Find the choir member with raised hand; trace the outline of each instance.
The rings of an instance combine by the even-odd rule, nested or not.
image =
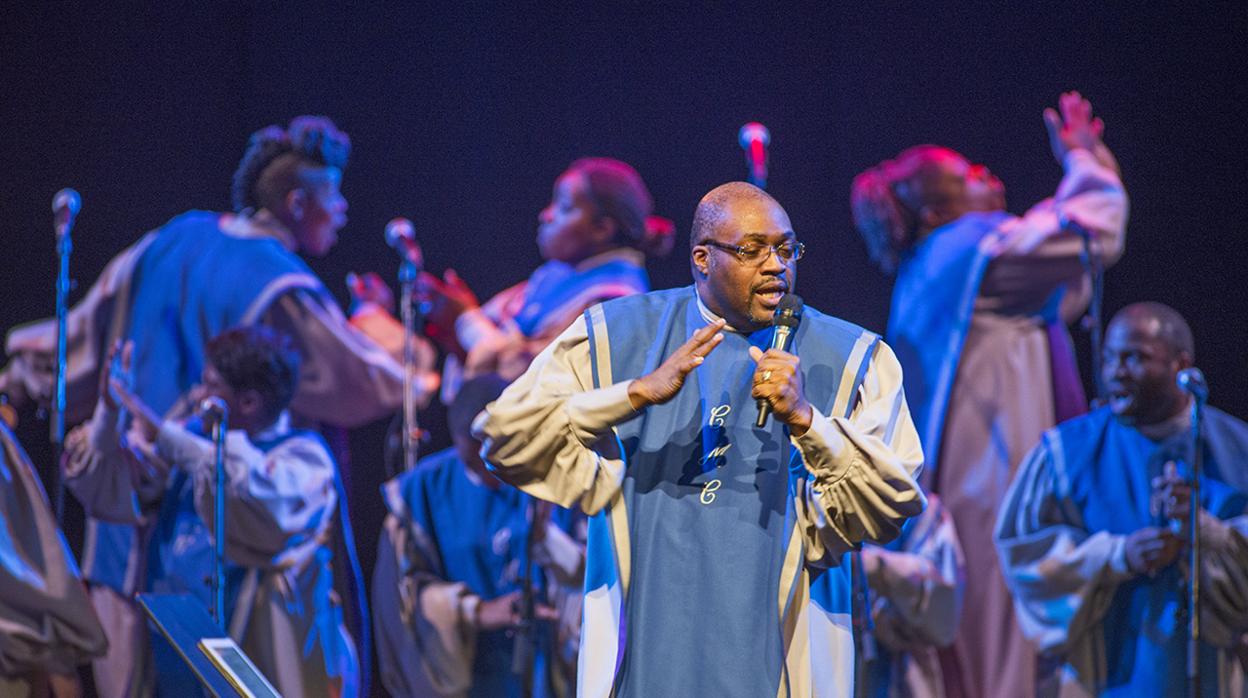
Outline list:
[[[68,316],[68,422],[88,418],[97,399],[97,380],[113,340],[134,342],[132,391],[159,414],[165,413],[198,381],[205,364],[204,347],[210,338],[237,325],[266,324],[292,336],[301,353],[303,366],[290,409],[300,419],[349,428],[392,413],[403,400],[402,368],[385,350],[351,325],[326,287],[298,255],[323,256],[333,247],[346,220],[347,203],[340,189],[351,140],[326,117],[299,116],[286,127],[272,126],[254,132],[233,179],[233,213],[191,211],[177,216],[118,254]],[[129,627],[144,636],[145,619],[131,600],[148,554],[134,528],[90,519],[83,567],[92,586],[92,597],[112,639],[109,656],[95,664],[96,686],[105,695],[138,695],[142,666],[133,659],[139,650],[121,641]],[[11,358],[0,379],[12,396],[45,401],[52,391],[56,323],[47,320],[10,331],[5,349]]]
[[[966,556],[967,582],[961,626],[947,662],[954,670],[944,673],[951,693],[973,697],[1031,696],[1036,652],[1019,630],[990,535],[998,508],[1017,465],[1046,428],[1087,409],[1066,327],[1086,306],[1090,286],[1082,259],[1086,236],[1100,265],[1111,266],[1122,254],[1128,205],[1116,161],[1102,140],[1104,125],[1078,93],[1062,94],[1058,109],[1043,112],[1053,154],[1065,172],[1055,194],[1018,217],[1004,211],[1004,186],[989,171],[946,147],[917,146],[858,175],[851,190],[854,220],[871,254],[885,272],[897,274],[886,335],[904,369],[906,393],[926,455],[925,486],[940,495],[952,516]]]
[[[191,392],[186,406],[195,407],[201,398],[215,397],[226,403],[228,419],[225,450],[226,491],[215,492],[215,450],[202,417],[178,407],[164,419],[133,390],[128,364],[142,352],[128,343],[120,353],[116,369],[107,371],[103,396],[92,420],[72,431],[67,441],[66,483],[88,514],[107,521],[135,526],[148,545],[137,585],[142,592],[191,593],[209,607],[214,554],[212,535],[215,496],[225,496],[226,629],[283,696],[359,696],[359,660],[333,592],[332,536],[342,528],[342,490],[334,458],[318,433],[293,428],[289,410],[300,371],[300,357],[291,339],[265,326],[249,325],[224,332],[207,342],[201,385]],[[130,632],[140,687],[128,695],[147,695],[154,688],[159,695],[192,695],[198,683],[164,640],[155,636],[149,650],[146,623],[114,630]]]

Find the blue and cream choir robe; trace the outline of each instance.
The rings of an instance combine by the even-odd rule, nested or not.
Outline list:
[[[886,542],[897,535],[904,520],[921,512],[925,500],[915,481],[923,459],[901,387],[901,373],[890,349],[876,335],[808,308],[793,341],[815,417],[808,432],[796,438],[774,417],[764,429],[755,429],[756,402],[750,395],[755,365],[746,350],[770,344],[771,328],[748,334],[729,330],[672,401],[634,412],[627,395],[628,383],[652,370],[714,317],[690,287],[623,298],[592,307],[539,355],[529,370],[477,419],[485,458],[501,477],[533,495],[564,506],[578,505],[590,516],[578,696],[725,695],[851,695],[854,664],[848,552],[864,541]]]
[[[114,257],[68,317],[68,423],[90,418],[109,345],[117,339],[135,342],[133,390],[161,415],[201,378],[206,340],[235,325],[267,324],[294,337],[302,357],[300,380],[291,409],[299,418],[342,427],[356,426],[388,414],[402,404],[402,369],[390,354],[350,325],[326,287],[294,252],[296,245],[291,233],[265,212],[242,216],[193,210],[172,219]],[[95,662],[95,683],[103,695],[135,694],[146,641],[145,619],[131,600],[148,553],[133,527],[89,518],[82,565],[92,588],[92,599],[109,633],[109,654]],[[6,368],[10,379],[21,381],[29,395],[50,395],[53,378],[50,367],[55,346],[55,322],[46,320],[14,329],[7,337],[6,352],[14,358]]]
[[[1090,286],[1082,264],[1083,240],[1072,221],[1089,234],[1102,265],[1109,266],[1122,256],[1128,203],[1120,178],[1083,149],[1074,149],[1064,159],[1065,173],[1053,198],[1039,203],[1020,217],[1003,212],[968,214],[930,232],[901,259],[885,337],[902,365],[906,392],[927,461],[923,476],[924,487],[941,495],[954,520],[966,558],[968,572],[962,621],[948,661],[958,669],[947,676],[952,692],[974,696],[1029,697],[1036,653],[1019,631],[990,536],[999,507],[1017,465],[1046,429],[1087,409],[1066,327],[1087,305]]]
[[[285,411],[275,423],[253,438],[236,429],[226,434],[226,618],[228,631],[283,696],[357,696],[360,664],[333,591],[331,540],[342,494],[335,461],[318,433],[292,429]],[[165,420],[154,443],[145,440],[137,430],[119,433],[125,417],[101,402],[92,420],[72,432],[67,442],[66,484],[93,517],[135,527],[146,546],[147,558],[136,584],[141,590],[160,593],[191,593],[209,608],[214,550],[211,536],[215,494],[215,449],[195,417],[188,421]],[[197,681],[165,642],[154,643],[157,690],[163,695],[189,695],[197,690]]]
[[[869,641],[873,643],[873,656],[864,662],[865,684],[859,695],[875,698],[944,698],[947,694],[938,649],[950,645],[958,627],[965,583],[965,562],[950,513],[936,494],[927,494],[927,507],[922,514],[907,521],[900,536],[886,546],[863,546],[862,557],[871,600],[872,616]]]
[[[76,562],[58,525],[33,464],[6,424],[0,420],[0,696],[25,695],[30,688],[26,681],[30,673],[74,674],[78,666],[102,654],[107,646],[104,631],[94,612]]]
[[[1183,585],[1186,549],[1177,562],[1151,577],[1128,570],[1124,543],[1128,534],[1145,527],[1170,525],[1161,518],[1151,483],[1171,460],[1178,464],[1180,475],[1190,476],[1191,451],[1190,420],[1187,410],[1168,422],[1139,429],[1122,423],[1105,407],[1052,428],[1025,459],[1004,503],[995,533],[1006,577],[1014,594],[1020,625],[1048,657],[1039,686],[1040,694],[1067,696],[1183,696],[1186,691],[1187,627],[1181,611],[1185,604]],[[1242,643],[1248,628],[1248,424],[1210,407],[1205,410],[1200,526],[1202,545],[1200,670],[1203,696],[1243,696],[1243,663],[1248,651]]]
[[[399,697],[522,696],[522,678],[513,672],[513,640],[511,631],[480,632],[473,624],[478,604],[521,589],[534,498],[496,480],[491,485],[467,468],[454,448],[424,458],[417,468],[386,483],[381,490],[389,512],[383,527],[373,579],[373,607],[381,681],[391,694]],[[579,642],[581,594],[584,572],[584,517],[556,507],[533,544],[532,573],[536,602],[553,606],[561,617],[556,625],[540,622],[535,636],[536,646],[534,696],[572,696],[575,688],[575,660]]]
[[[528,279],[497,294],[479,308],[465,312],[456,321],[455,336],[466,353],[462,368],[457,357],[449,357],[443,385],[443,400],[449,404],[463,379],[486,373],[496,373],[509,380],[518,377],[541,350],[573,322],[588,306],[611,299],[647,292],[650,286],[642,251],[627,247],[621,247],[598,254],[574,265],[554,260],[545,262],[534,271]]]

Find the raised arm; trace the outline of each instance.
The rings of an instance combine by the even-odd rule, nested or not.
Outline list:
[[[1128,213],[1128,200],[1119,175],[1117,162],[1102,140],[1104,126],[1100,119],[1091,117],[1091,105],[1076,92],[1063,94],[1059,104],[1061,113],[1051,109],[1045,111],[1045,120],[1054,156],[1066,171],[1054,197],[1037,204],[1022,217],[1008,221],[1000,231],[1000,240],[992,251],[993,259],[985,277],[982,294],[1005,297],[1007,304],[1016,296],[1046,295],[1059,285],[1067,284],[1080,292],[1083,273],[1084,233],[1093,240],[1093,251],[1106,268],[1122,257]]]
[[[318,439],[295,434],[267,452],[259,450],[243,431],[229,431],[227,435],[225,465],[226,553],[232,561],[245,566],[270,570],[298,560],[324,543],[333,524],[337,495],[334,484],[335,464],[326,447]],[[157,442],[158,451],[175,466],[188,472],[193,479],[197,512],[211,530],[214,521],[215,475],[214,447],[211,441],[190,432],[178,423],[167,421],[161,426]]]
[[[322,289],[299,288],[279,295],[263,315],[263,322],[297,339],[303,359],[301,378],[291,409],[298,414],[335,426],[356,427],[391,413],[402,405],[402,367],[385,349],[350,324],[341,310]],[[431,393],[425,392],[423,383],[417,382],[421,401],[427,400]]]
[[[89,516],[114,523],[139,524],[163,495],[170,467],[155,451],[151,430],[144,427],[153,419],[149,409],[134,397],[125,384],[130,369],[133,347],[128,342],[124,349],[116,342],[111,349],[97,380],[99,399],[92,418],[67,434],[64,460],[61,465],[67,487],[81,503]],[[131,405],[141,412],[131,421]],[[131,429],[123,432],[128,423]]]
[[[699,330],[651,375],[599,389],[593,388],[586,320],[582,316],[536,357],[527,372],[509,386],[487,410],[487,416],[478,426],[483,439],[483,456],[500,478],[536,497],[568,508],[577,503],[590,516],[607,504],[621,486],[624,465],[610,432],[612,427],[647,406],[670,400],[684,383],[684,378],[720,340],[723,320]]]

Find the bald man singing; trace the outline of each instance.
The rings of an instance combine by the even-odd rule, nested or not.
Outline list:
[[[903,395],[899,362],[877,335],[807,307],[788,351],[771,349],[773,313],[796,283],[796,265],[804,251],[785,211],[770,195],[746,183],[728,183],[705,195],[695,213],[691,241],[692,286],[614,300],[592,307],[539,355],[479,420],[486,459],[498,476],[537,497],[565,506],[579,505],[591,517],[577,695],[850,696],[854,677],[848,552],[864,541],[887,542],[925,505],[915,478],[924,458]],[[762,428],[756,427],[758,399],[769,405],[773,415]]]

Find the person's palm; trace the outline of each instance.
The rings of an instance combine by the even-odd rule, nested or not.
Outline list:
[[[1093,117],[1091,103],[1074,90],[1063,94],[1059,100],[1059,111],[1051,108],[1045,109],[1043,115],[1053,153],[1058,162],[1062,162],[1069,151],[1077,149],[1084,149],[1091,153],[1101,165],[1118,172],[1118,163],[1112,153],[1103,142],[1104,122],[1098,117]]]

